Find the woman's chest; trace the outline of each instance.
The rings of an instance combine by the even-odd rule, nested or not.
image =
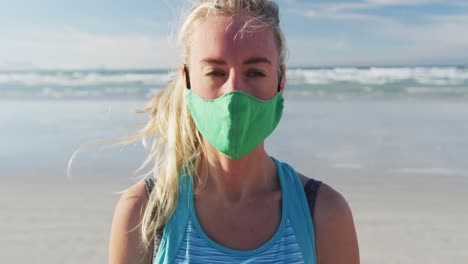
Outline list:
[[[274,237],[258,247],[252,250],[244,250],[244,251],[232,249],[218,244],[207,238],[197,230],[197,229],[190,219],[185,233],[184,238],[173,263],[263,263],[304,263],[302,254],[292,227],[288,221]]]
[[[212,240],[221,245],[238,250],[251,250],[257,248],[265,243],[272,238],[277,231],[281,223],[282,214],[281,207],[281,200],[277,201],[265,202],[258,202],[236,207],[228,207],[216,205],[206,205],[195,202],[196,217],[201,228],[206,235]]]

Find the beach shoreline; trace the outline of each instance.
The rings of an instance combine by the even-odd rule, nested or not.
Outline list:
[[[468,221],[468,211],[464,202],[468,200],[468,151],[468,106],[461,102],[442,100],[408,102],[402,101],[375,102],[369,101],[302,101],[286,100],[284,118],[266,143],[268,153],[279,160],[289,163],[300,172],[332,186],[346,198],[353,212],[358,236],[362,263],[462,263],[468,259],[468,231],[465,226]],[[67,178],[67,165],[73,153],[81,144],[99,139],[113,139],[134,133],[137,128],[131,129],[125,126],[145,121],[146,116],[133,114],[129,111],[144,105],[144,101],[127,102],[104,100],[97,101],[23,102],[20,106],[12,102],[0,105],[0,123],[4,127],[0,153],[0,220],[1,245],[0,263],[73,263],[105,263],[113,212],[121,191],[135,183],[139,174],[135,172],[145,157],[145,151],[139,143],[126,147],[86,149],[77,156],[72,167],[72,178]]]

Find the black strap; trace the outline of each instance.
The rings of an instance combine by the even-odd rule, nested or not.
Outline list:
[[[317,194],[320,186],[321,186],[322,182],[311,178],[305,183],[304,190],[308,203],[310,212],[312,218],[313,220],[313,214],[315,206]]]
[[[152,190],[153,190],[154,186],[154,182],[152,178],[146,178],[145,180],[145,184],[146,192],[148,196],[148,199],[150,195]]]
[[[317,194],[320,186],[323,182],[310,178],[306,183],[304,187],[304,190],[312,219],[313,219],[313,214],[315,206]],[[155,238],[153,252],[156,253],[159,247],[163,232],[163,228],[156,230],[156,236]],[[145,185],[148,197],[149,197],[154,187],[154,182],[152,178],[149,178],[145,179]]]

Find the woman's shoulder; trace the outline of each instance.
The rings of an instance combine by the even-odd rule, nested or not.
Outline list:
[[[316,203],[315,211],[323,215],[321,216],[330,214],[332,215],[341,214],[345,214],[350,213],[350,209],[348,204],[345,198],[336,190],[327,184],[312,178],[307,177],[302,174],[298,173],[299,177],[304,188],[306,188],[310,185],[315,185],[316,191]]]
[[[129,211],[138,210],[145,206],[148,200],[147,185],[143,179],[126,190],[121,196],[117,204],[117,209],[127,209],[124,211]]]
[[[130,227],[132,225],[133,227],[139,224],[144,213],[144,209],[148,201],[147,186],[146,182],[143,179],[126,190],[121,196],[117,203],[114,215],[114,221],[122,221],[125,225]]]
[[[317,191],[314,212],[314,227],[317,251],[318,259],[325,263],[359,263],[359,258],[357,238],[352,213],[350,207],[343,195],[326,183],[321,183]],[[311,179],[299,173],[302,182],[304,186]],[[341,254],[336,254],[336,252],[341,252]]]
[[[111,232],[109,251],[109,259],[110,263],[137,263],[141,258],[143,250],[141,247],[140,224],[148,198],[144,181],[139,181],[124,192],[117,203],[114,213]]]

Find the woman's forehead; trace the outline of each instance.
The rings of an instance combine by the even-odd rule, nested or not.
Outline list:
[[[208,57],[228,57],[232,56],[241,59],[247,57],[267,57],[277,63],[278,57],[278,49],[276,45],[274,35],[271,29],[265,28],[246,28],[244,31],[245,21],[250,18],[235,16],[214,16],[206,18],[192,33],[190,52],[191,62],[195,63]]]

